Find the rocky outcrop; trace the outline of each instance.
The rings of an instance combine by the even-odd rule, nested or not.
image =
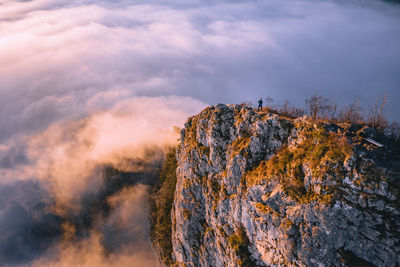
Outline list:
[[[172,221],[172,234],[173,256],[177,265],[200,266],[400,266],[399,159],[399,151],[380,140],[386,145],[380,149],[365,141],[365,137],[376,138],[377,133],[367,127],[312,122],[305,117],[294,119],[285,118],[265,111],[258,112],[242,105],[220,105],[206,109],[197,116],[189,118],[181,134],[180,145],[177,154],[177,182],[171,217]]]

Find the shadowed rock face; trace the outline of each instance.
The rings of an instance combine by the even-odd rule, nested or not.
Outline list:
[[[388,266],[400,265],[399,154],[399,150],[372,129],[358,125],[317,123],[309,121],[306,117],[291,119],[238,105],[220,105],[206,109],[198,115],[189,119],[181,133],[181,142],[177,154],[177,181],[174,204],[172,210],[172,238],[174,257],[177,263],[189,266]],[[366,137],[374,138],[383,143],[384,148],[377,148],[365,141]]]

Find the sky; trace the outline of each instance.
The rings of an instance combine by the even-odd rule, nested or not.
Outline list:
[[[180,0],[173,1],[153,0],[148,1],[128,0],[0,0],[0,265],[69,266],[107,266],[118,261],[122,267],[139,263],[150,267],[156,262],[148,241],[146,219],[147,210],[145,202],[150,185],[155,178],[151,174],[160,162],[160,154],[154,153],[176,143],[177,134],[173,127],[182,127],[187,117],[195,114],[208,105],[249,101],[256,102],[259,97],[272,97],[278,102],[287,99],[295,105],[303,105],[305,98],[316,92],[343,105],[359,98],[365,109],[379,97],[388,94],[386,113],[391,121],[400,118],[400,20],[400,6],[377,0],[270,0],[266,1]],[[139,176],[148,172],[148,177],[106,196],[100,194],[104,189],[105,165]],[[87,213],[88,200],[101,198],[111,209],[110,215],[92,219],[90,227],[75,219]],[[112,236],[127,236],[126,240],[117,246]]]

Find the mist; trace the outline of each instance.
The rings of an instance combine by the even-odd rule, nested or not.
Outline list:
[[[106,266],[118,263],[121,267],[136,264],[153,267],[157,262],[148,240],[147,199],[149,189],[157,180],[157,174],[166,148],[177,143],[177,128],[182,127],[187,117],[195,114],[208,105],[219,103],[239,103],[269,96],[279,101],[286,99],[297,105],[303,105],[305,97],[317,92],[344,105],[358,97],[365,108],[377,98],[387,93],[388,99],[386,114],[391,121],[400,117],[400,107],[396,104],[400,98],[400,6],[376,0],[328,1],[317,0],[263,1],[191,1],[65,0],[2,0],[0,7],[0,265],[9,266]]]
[[[33,266],[116,266],[130,266],[134,265],[151,266],[158,265],[148,237],[148,195],[152,185],[157,184],[158,174],[166,148],[177,145],[177,125],[182,125],[186,118],[194,112],[204,107],[204,103],[185,97],[136,97],[119,101],[116,105],[105,111],[99,111],[78,120],[65,119],[51,125],[40,133],[18,139],[12,146],[24,146],[21,150],[24,155],[22,163],[15,159],[14,164],[2,166],[2,181],[0,187],[0,262],[4,265],[14,266],[19,264]]]

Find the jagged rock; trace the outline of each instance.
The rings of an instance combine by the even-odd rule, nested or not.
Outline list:
[[[344,126],[311,122],[307,117],[291,119],[239,105],[219,105],[206,109],[198,115],[190,118],[181,133],[181,142],[177,154],[177,181],[172,214],[172,233],[173,255],[177,265],[194,266],[392,266],[400,266],[399,165],[398,151],[381,152],[387,148],[376,148],[362,142],[358,136],[362,131],[374,135],[373,130],[369,129],[356,131]]]

